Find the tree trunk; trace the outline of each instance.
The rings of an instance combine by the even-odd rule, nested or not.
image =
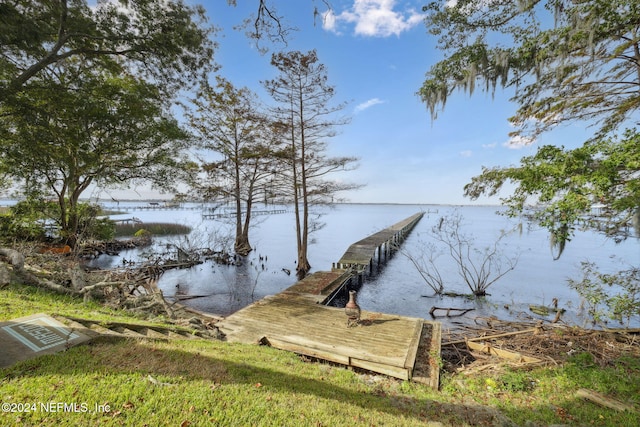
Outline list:
[[[250,246],[248,240],[243,234],[242,219],[242,209],[240,173],[238,161],[239,152],[238,154],[237,131],[236,134],[234,149],[234,181],[235,179],[234,188],[234,199],[236,212],[235,213],[236,236],[234,248],[235,252],[240,255],[245,256],[250,252]]]
[[[251,219],[252,207],[253,203],[252,201],[253,187],[253,183],[250,183],[248,191],[249,193],[246,203],[246,210],[244,220],[240,232],[236,237],[235,248],[235,252],[243,256],[247,256],[252,250],[252,248],[249,239],[249,231]]]
[[[304,111],[303,95],[300,92],[299,99],[299,109],[298,113],[300,118],[300,145],[301,153],[300,167],[301,171],[300,176],[300,181],[302,193],[302,227],[301,240],[298,249],[297,274],[300,279],[305,277],[307,273],[311,268],[307,255],[309,227],[308,228],[309,207],[307,183],[306,162],[306,143],[305,134]]]
[[[308,248],[304,247],[299,250],[298,255],[297,267],[296,269],[298,278],[301,279],[305,277],[311,268],[311,266],[307,258],[307,249]]]

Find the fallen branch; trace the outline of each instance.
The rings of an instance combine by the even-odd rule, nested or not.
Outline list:
[[[14,267],[14,271],[19,272],[23,270],[24,264],[24,256],[19,252],[15,250],[8,248],[0,248],[0,254],[8,259],[10,264]]]
[[[26,264],[23,265],[23,270],[28,271],[26,272],[34,273],[42,275],[52,276],[54,274],[53,273],[47,270],[45,270]]]
[[[619,411],[624,411],[637,412],[634,406],[603,395],[594,391],[586,389],[578,389],[575,396],[583,398],[602,406]]]
[[[520,353],[508,350],[493,347],[488,343],[477,343],[469,341],[466,344],[471,350],[478,351],[485,354],[496,356],[511,361],[522,364],[537,364],[542,363],[542,360],[538,358],[524,355]]]
[[[61,293],[69,295],[80,295],[79,291],[53,282],[47,279],[38,277],[26,270],[30,269],[27,265],[25,269],[20,275],[25,282],[44,288],[52,290]]]
[[[176,317],[173,310],[169,304],[166,301],[161,290],[158,289],[156,293],[153,294],[157,301],[159,301],[162,305],[170,318],[173,319]]]
[[[174,384],[169,383],[161,382],[157,380],[150,375],[147,376],[148,381],[155,385],[162,386],[173,386]]]
[[[119,287],[127,284],[127,282],[117,281],[113,282],[100,282],[93,285],[86,286],[79,291],[80,294],[85,294],[94,290],[112,286]]]
[[[479,337],[460,340],[443,343],[442,346],[450,345],[461,344],[468,342],[489,340],[497,338],[500,338],[517,335],[528,333],[532,333],[534,334],[539,332],[538,327],[529,329],[518,331],[504,333],[493,335]]]
[[[208,297],[212,296],[212,294],[204,294],[202,295],[174,295],[173,299],[174,298],[176,302],[180,301],[184,301],[194,299]]]
[[[437,316],[433,313],[437,310],[446,310],[446,312],[445,316],[448,317],[455,317],[462,316],[468,312],[476,309],[472,308],[463,309],[455,308],[445,308],[435,307],[436,306],[432,307],[429,313],[434,319]],[[451,311],[460,312],[455,314],[451,314]]]

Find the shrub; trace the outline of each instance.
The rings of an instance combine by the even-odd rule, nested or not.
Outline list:
[[[568,279],[569,286],[578,292],[588,305],[589,313],[596,323],[604,322],[608,318],[624,323],[628,326],[632,318],[640,316],[640,268],[635,267],[609,274],[599,272],[595,263],[582,262],[583,279],[579,281]]]

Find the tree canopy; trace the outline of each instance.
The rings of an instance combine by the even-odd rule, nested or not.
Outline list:
[[[505,183],[510,181],[518,184],[512,194],[502,200],[509,208],[508,213],[515,216],[527,210],[527,206],[534,206],[529,213],[540,224],[550,230],[553,242],[558,244],[559,255],[576,227],[597,229],[617,239],[623,239],[631,235],[630,227],[640,230],[640,133],[629,130],[620,138],[604,138],[587,142],[584,146],[569,150],[562,147],[547,145],[540,147],[535,155],[524,157],[518,166],[483,168],[482,174],[473,178],[465,187],[465,194],[473,198],[483,194],[496,195]]]
[[[640,4],[623,0],[537,0],[458,0],[433,2],[423,9],[428,13],[426,20],[429,31],[439,37],[438,45],[445,53],[445,58],[430,68],[419,94],[435,119],[453,91],[462,90],[472,94],[477,87],[493,93],[499,88],[512,88],[518,109],[510,119],[515,128],[511,136],[532,144],[539,135],[560,125],[575,122],[594,127],[593,136],[581,147],[570,150],[552,145],[540,147],[535,155],[523,158],[519,166],[487,167],[465,187],[465,195],[475,199],[483,194],[496,195],[507,181],[516,185],[513,194],[503,200],[512,215],[520,214],[532,206],[529,213],[551,232],[553,241],[563,247],[578,224],[619,236],[629,235],[628,228],[634,221],[637,232],[640,219],[640,188],[639,135],[634,129],[618,134],[621,128],[637,127],[640,104]],[[598,222],[592,214],[594,205],[599,205]]]
[[[85,0],[14,0],[0,3],[0,94],[3,99],[23,89],[27,82],[55,64],[72,59],[90,59],[108,69],[124,68],[126,72],[146,77],[170,92],[185,85],[192,84],[210,68],[214,45],[209,37],[214,28],[206,26],[206,14],[201,6],[186,6],[181,0],[132,0],[128,1],[100,0],[91,8]]]
[[[175,182],[188,136],[171,116],[169,108],[180,89],[191,87],[215,67],[212,61],[214,44],[209,38],[214,29],[207,25],[203,7],[186,5],[180,0],[99,0],[92,6],[85,0],[13,0],[0,3],[0,170],[27,192],[57,199],[60,209],[59,226],[68,243],[74,244],[77,237],[78,198],[92,183],[104,186],[128,186],[142,180],[163,186]]]
[[[272,192],[274,188],[267,189],[281,165],[277,155],[281,143],[256,95],[247,88],[237,88],[227,79],[218,76],[215,88],[204,84],[192,101],[193,107],[188,111],[187,116],[191,125],[195,130],[200,140],[200,147],[206,151],[209,158],[202,160],[202,169],[206,172],[207,180],[195,186],[206,199],[232,200],[235,205],[235,224],[236,228],[235,249],[237,254],[246,255],[252,250],[249,238],[249,228],[251,223],[252,207],[260,191]],[[265,204],[268,194],[264,195]],[[212,160],[211,153],[215,156]]]
[[[598,135],[606,134],[633,117],[640,106],[640,4],[626,0],[490,0],[434,1],[423,9],[428,13],[426,21],[429,32],[440,37],[437,46],[445,52],[445,58],[430,69],[419,93],[434,119],[453,91],[460,89],[472,94],[477,86],[492,93],[498,87],[510,87],[516,92],[512,99],[519,107],[511,121],[517,129],[514,133],[530,140],[562,123],[579,120],[589,125],[598,124]]]
[[[0,173],[11,177],[22,187],[24,195],[54,196],[60,207],[59,225],[68,243],[75,243],[77,229],[77,211],[79,196],[93,184],[108,186],[129,186],[138,181],[150,182],[163,187],[176,182],[175,173],[180,169],[181,153],[189,140],[189,135],[182,130],[174,119],[167,115],[160,91],[155,86],[130,76],[113,75],[89,64],[75,64],[65,63],[44,72],[49,77],[38,80],[47,83],[38,89],[33,88],[20,95],[20,106],[11,108],[5,106],[4,111],[10,113],[0,117]]]

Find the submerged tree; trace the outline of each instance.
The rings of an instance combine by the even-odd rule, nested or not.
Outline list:
[[[327,139],[336,135],[336,127],[347,123],[347,119],[335,116],[344,108],[344,104],[331,105],[336,90],[329,84],[326,67],[319,61],[315,50],[306,53],[297,51],[274,54],[270,63],[279,70],[279,76],[272,80],[265,81],[264,85],[277,104],[273,111],[276,119],[286,131],[288,148],[288,153],[285,159],[288,163],[287,177],[295,210],[295,218],[297,249],[297,270],[300,275],[305,275],[310,269],[307,253],[310,233],[314,227],[310,222],[310,208],[315,205],[332,202],[338,192],[356,187],[352,184],[329,180],[328,176],[334,172],[348,170],[357,159],[352,157],[327,157]]]
[[[482,248],[477,245],[474,238],[463,230],[463,218],[458,212],[440,219],[438,225],[434,226],[429,234],[430,242],[422,242],[422,250],[416,255],[405,253],[428,286],[437,294],[443,293],[445,289],[445,282],[442,267],[437,261],[440,255],[447,254],[455,266],[455,271],[475,296],[485,296],[488,288],[515,268],[518,262],[519,254],[512,252],[510,256],[505,254],[503,240],[509,233],[503,232],[489,245]]]
[[[25,195],[55,198],[59,206],[58,226],[65,241],[73,247],[78,240],[80,197],[93,184],[105,187],[114,186],[129,186],[139,182],[150,182],[165,188],[175,183],[181,168],[181,156],[190,138],[167,113],[162,95],[156,87],[130,76],[113,74],[90,63],[71,64],[67,62],[43,73],[37,78],[44,83],[38,91],[34,88],[20,95],[20,103],[12,107],[5,106],[0,117],[0,173],[12,177],[21,187]]]
[[[249,238],[249,232],[252,216],[252,209],[258,193],[280,167],[278,153],[281,143],[264,113],[260,111],[260,107],[256,95],[246,88],[237,89],[228,80],[219,77],[215,88],[205,86],[192,101],[195,107],[188,115],[191,124],[200,136],[200,145],[205,151],[214,155],[216,160],[203,160],[202,166],[207,176],[207,182],[201,185],[200,192],[208,198],[214,197],[230,198],[235,206],[235,252],[241,255],[246,255],[252,250]]]
[[[634,267],[612,274],[601,273],[595,263],[582,262],[583,277],[580,281],[569,279],[569,286],[579,292],[587,303],[587,308],[595,323],[606,322],[607,318],[616,320],[628,327],[631,319],[640,317],[640,267]]]

